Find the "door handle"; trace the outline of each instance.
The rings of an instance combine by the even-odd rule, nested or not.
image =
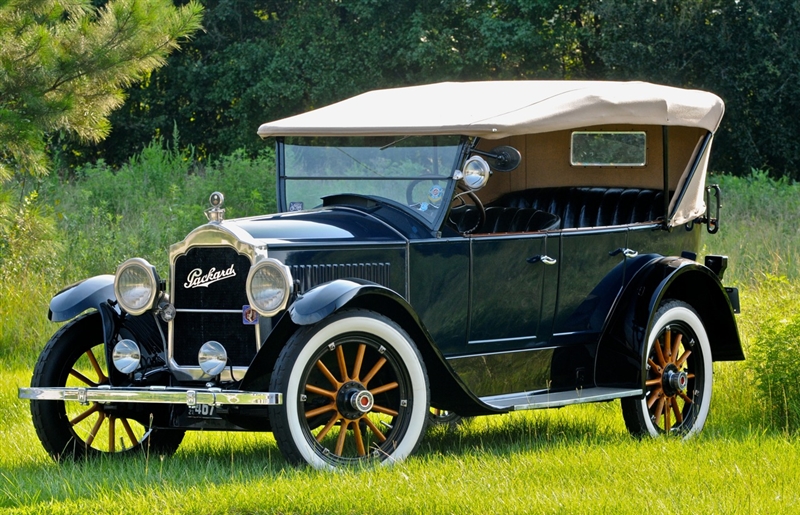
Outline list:
[[[616,256],[621,253],[627,258],[634,258],[638,256],[638,252],[632,249],[626,248],[619,248],[615,250],[610,252],[609,251],[609,256]]]
[[[527,262],[532,264],[536,263],[541,262],[546,265],[555,265],[557,262],[557,260],[546,255],[538,255],[527,259]]]

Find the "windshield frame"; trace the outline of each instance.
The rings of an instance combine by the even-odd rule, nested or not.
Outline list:
[[[464,160],[470,149],[471,139],[465,136],[451,135],[459,138],[453,161],[447,173],[437,177],[443,184],[445,189],[443,201],[434,218],[427,218],[418,210],[392,199],[364,194],[353,191],[338,191],[331,194],[351,194],[364,196],[379,202],[383,202],[413,217],[433,231],[437,231],[445,221],[456,186],[457,182],[454,178],[454,174]],[[277,209],[282,213],[290,211],[287,204],[287,181],[310,181],[321,180],[321,177],[287,177],[286,168],[286,137],[276,137],[277,199]],[[343,179],[355,181],[364,180],[402,181],[431,180],[431,175],[421,175],[419,176],[387,177],[383,178],[346,176],[341,177],[331,176],[324,179]],[[410,137],[406,135],[391,135],[394,140],[392,145]],[[318,208],[324,204],[321,197]],[[410,136],[416,138],[420,136]]]

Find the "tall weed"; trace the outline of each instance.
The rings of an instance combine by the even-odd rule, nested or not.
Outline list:
[[[60,281],[63,249],[57,238],[57,229],[52,216],[52,210],[42,202],[37,193],[33,192],[23,198],[19,206],[7,209],[0,225],[0,301],[0,361],[19,362],[22,358],[38,352],[39,347],[31,344],[42,339],[49,331],[46,317],[49,295]]]
[[[168,268],[168,246],[184,238],[189,231],[207,222],[203,213],[212,191],[222,191],[226,197],[227,218],[275,212],[275,170],[272,150],[266,150],[254,160],[239,152],[199,166],[190,153],[165,148],[161,141],[154,141],[117,171],[102,161],[78,168],[69,180],[54,174],[43,180],[38,191],[28,195],[18,210],[4,217],[4,223],[0,225],[0,289],[0,361],[32,364],[47,339],[57,328],[47,321],[47,307],[51,297],[66,285],[99,274],[114,273],[116,266],[127,258],[137,256],[147,259],[166,275]]]
[[[768,309],[763,311],[764,315],[760,321],[759,328],[751,345],[750,364],[754,371],[758,388],[765,409],[764,426],[788,432],[794,432],[800,429],[800,287],[792,284],[784,277],[770,276],[758,286],[762,299],[770,299]]]
[[[729,255],[730,261],[725,283],[739,285],[742,295],[742,315],[737,317],[747,359],[744,363],[718,364],[715,377],[716,397],[724,399],[729,418],[766,428],[793,431],[800,429],[800,334],[800,225],[800,185],[786,179],[772,179],[765,171],[753,170],[748,177],[716,176],[710,180],[720,183],[723,193],[722,221],[720,232],[705,239],[705,253]],[[756,388],[742,386],[755,384]]]
[[[119,170],[115,170],[102,161],[77,169],[77,181],[69,183],[53,180],[48,186],[47,196],[52,199],[65,247],[65,261],[71,263],[65,281],[103,273],[113,273],[116,265],[131,256],[144,257],[162,270],[168,269],[167,250],[172,243],[182,240],[189,231],[207,221],[202,211],[208,206],[209,193],[221,190],[226,196],[227,218],[275,212],[275,184],[273,152],[269,149],[253,160],[240,151],[202,166],[195,162],[190,154],[163,148],[160,141],[154,141]]]
[[[791,281],[800,281],[800,191],[800,185],[785,178],[773,179],[764,171],[752,170],[750,176],[736,177],[729,175],[717,175],[710,177],[710,182],[718,182],[722,188],[723,200],[719,233],[705,238],[705,253],[723,254],[731,257],[726,278],[727,282],[753,287],[770,276],[784,276]]]

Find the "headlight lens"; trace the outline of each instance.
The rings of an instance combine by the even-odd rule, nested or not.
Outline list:
[[[140,258],[133,258],[126,261],[119,266],[116,273],[114,287],[117,299],[123,309],[130,314],[139,315],[151,309],[156,301],[160,280],[153,266],[145,260]]]
[[[278,261],[271,259],[265,259],[250,269],[247,282],[247,295],[251,306],[263,316],[272,316],[281,310],[285,308],[292,291],[292,282],[291,275],[287,267]]]

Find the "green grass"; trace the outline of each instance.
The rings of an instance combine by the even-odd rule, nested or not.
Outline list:
[[[800,494],[794,486],[800,469],[796,459],[797,438],[739,430],[729,433],[713,422],[699,438],[688,442],[671,439],[635,441],[624,432],[616,403],[598,406],[576,406],[556,411],[520,413],[472,420],[453,432],[431,431],[414,457],[392,467],[331,473],[287,466],[269,434],[192,433],[175,456],[167,459],[140,455],[124,459],[101,459],[83,463],[53,463],[38,447],[38,443],[22,419],[3,429],[3,442],[12,442],[0,462],[0,508],[9,513],[236,513],[650,513],[679,509],[693,513],[784,513],[800,511]]]
[[[155,251],[163,237],[133,209],[137,202],[111,208],[112,189],[125,186],[154,211],[153,220],[171,215],[152,199],[158,192],[146,186],[155,182],[175,193],[171,224],[202,224],[201,206],[211,189],[236,192],[237,204],[252,196],[254,212],[261,208],[244,183],[246,176],[268,172],[253,164],[234,160],[216,170],[186,170],[169,177],[138,174],[135,162],[129,172],[116,172],[122,185],[105,184],[114,176],[110,170],[84,170],[87,179],[43,191],[41,202],[57,200],[67,217],[76,210],[83,215],[83,224],[60,220],[58,242],[70,250],[75,262],[59,260],[28,265],[29,274],[0,276],[0,439],[0,513],[337,513],[666,513],[800,513],[798,430],[769,408],[772,400],[764,397],[754,361],[715,364],[714,390],[710,415],[703,433],[688,442],[673,439],[635,440],[625,430],[618,402],[472,419],[452,432],[439,427],[429,431],[415,456],[393,466],[332,473],[288,466],[269,433],[191,432],[175,455],[168,458],[139,454],[123,459],[110,457],[84,462],[54,463],[44,452],[31,423],[28,401],[17,399],[16,387],[28,384],[36,356],[56,326],[46,321],[47,301],[68,277],[114,261],[125,253],[152,253],[152,260],[165,259]],[[718,177],[725,193],[720,234],[706,237],[704,253],[728,254],[731,262],[724,282],[740,287],[743,313],[737,318],[746,352],[751,357],[773,325],[790,323],[800,310],[800,187],[756,174],[748,178]],[[118,230],[126,234],[112,239],[93,262],[91,240],[72,241],[78,228],[106,236]],[[158,164],[163,156],[151,155],[149,165],[170,169],[182,161]],[[93,210],[76,203],[85,196],[95,199]],[[216,175],[216,185],[205,180]],[[50,269],[52,277],[39,273]]]

